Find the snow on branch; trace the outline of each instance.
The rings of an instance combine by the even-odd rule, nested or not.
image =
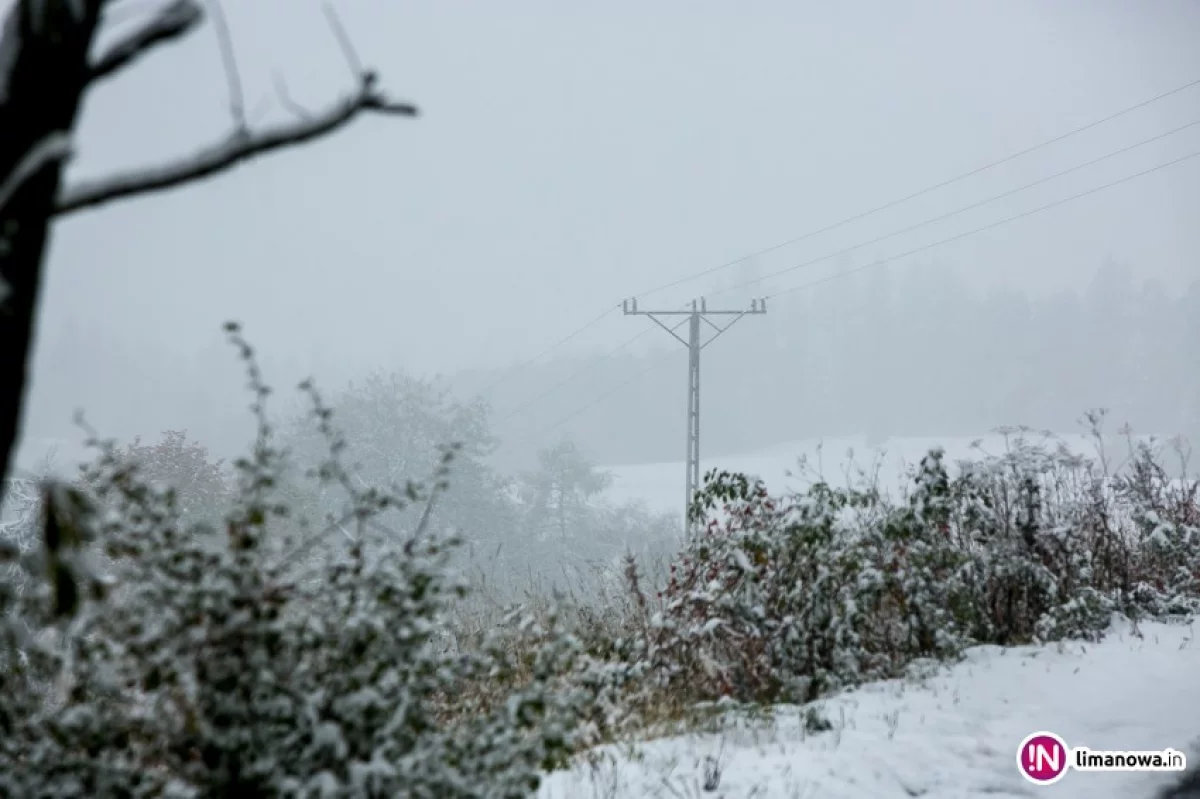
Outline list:
[[[99,57],[91,66],[89,81],[94,82],[110,76],[159,45],[182,37],[199,24],[203,17],[202,9],[192,0],[176,0],[159,10],[151,20],[120,40]]]
[[[52,163],[66,160],[72,155],[71,138],[65,133],[57,132],[42,139],[25,155],[8,176],[0,180],[0,213],[4,210],[23,185]],[[12,290],[11,286],[0,275],[0,311],[4,310],[5,305]]]
[[[412,117],[419,113],[414,105],[389,101],[376,86],[378,76],[369,71],[361,74],[358,90],[322,110],[314,111],[305,117],[259,131],[235,129],[224,139],[187,157],[163,165],[136,169],[131,172],[85,181],[65,189],[55,210],[55,216],[62,216],[121,199],[172,188],[222,172],[240,163],[272,151],[305,143],[341,128],[363,112]]]
[[[39,141],[16,166],[10,175],[0,181],[0,210],[1,212],[23,184],[52,162],[66,160],[71,154],[71,143],[68,135],[60,132],[51,135]]]
[[[85,181],[64,188],[54,211],[54,216],[63,216],[125,198],[166,190],[212,176],[265,153],[305,143],[336,131],[363,112],[412,117],[419,113],[414,105],[390,101],[378,88],[377,73],[363,68],[331,6],[326,5],[325,11],[357,83],[357,90],[321,110],[298,113],[296,119],[260,130],[249,130],[240,112],[240,93],[234,97],[235,126],[223,139],[190,155],[161,165],[139,168],[128,172]],[[158,44],[178,38],[193,28],[202,19],[202,11],[193,0],[177,0],[163,9],[150,21],[109,50],[92,67],[92,80],[112,74]],[[226,51],[226,69],[230,72],[231,88],[240,92],[231,53]]]

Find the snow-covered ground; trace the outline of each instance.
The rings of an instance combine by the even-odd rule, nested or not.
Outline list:
[[[925,678],[872,684],[819,703],[820,712],[834,727],[826,732],[805,733],[799,708],[779,709],[771,722],[742,722],[729,732],[665,739],[642,744],[635,752],[609,750],[604,764],[548,776],[539,799],[587,799],[712,797],[774,799],[964,799],[968,797],[1078,797],[1082,799],[1148,799],[1179,775],[1160,773],[1068,773],[1052,786],[1031,785],[1017,770],[1017,750],[1024,737],[1039,730],[1057,733],[1070,745],[1099,750],[1180,750],[1195,760],[1200,727],[1200,644],[1192,627],[1143,624],[1138,638],[1127,622],[1118,622],[1109,637],[1099,645],[1070,644],[1007,649],[983,647],[970,651],[966,661]],[[703,790],[706,762],[716,762],[722,775],[715,790]]]
[[[713,468],[754,475],[764,480],[771,491],[776,492],[790,488],[802,488],[810,480],[797,469],[799,460],[806,457],[808,470],[817,469],[831,485],[846,485],[846,470],[855,466],[869,472],[878,463],[881,486],[893,490],[903,483],[906,468],[917,465],[932,447],[939,446],[944,449],[948,463],[981,456],[971,445],[976,441],[985,453],[999,454],[1005,450],[1004,436],[992,434],[974,438],[893,438],[877,448],[868,447],[864,438],[793,441],[743,454],[701,459],[701,474]],[[684,468],[682,462],[604,467],[614,478],[606,497],[614,502],[643,501],[652,509],[682,513],[684,489]],[[1056,436],[1074,453],[1092,456],[1096,453],[1096,444],[1091,438],[1080,435]],[[1119,463],[1128,455],[1128,442],[1114,437],[1105,444],[1112,462]],[[1044,440],[1042,435],[1031,433],[1025,436],[1030,443]]]

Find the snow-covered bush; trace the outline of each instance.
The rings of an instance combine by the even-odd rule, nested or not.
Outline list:
[[[1200,611],[1200,480],[1172,479],[1162,464],[1161,453],[1150,444],[1142,442],[1137,444],[1128,470],[1114,482],[1113,490],[1129,510],[1128,519],[1132,532],[1132,550],[1137,555],[1128,568],[1134,604],[1152,616],[1191,616]]]
[[[260,432],[249,457],[238,461],[219,528],[185,518],[179,494],[144,472],[153,463],[106,444],[77,481],[13,485],[0,537],[0,796],[519,797],[533,792],[541,775],[588,746],[712,700],[804,701],[864,680],[900,675],[917,660],[955,658],[967,645],[1100,636],[1116,612],[1136,618],[1188,618],[1200,608],[1200,509],[1196,483],[1170,479],[1154,446],[1135,446],[1122,469],[1014,434],[1004,452],[949,466],[937,449],[921,461],[902,495],[890,498],[869,481],[840,489],[819,480],[804,492],[777,497],[743,475],[711,472],[694,508],[705,523],[674,557],[661,582],[648,579],[640,564],[653,552],[630,552],[618,566],[627,590],[619,596],[528,597],[517,606],[464,601],[468,587],[453,565],[461,542],[436,523],[435,504],[454,491],[447,481],[455,449],[444,450],[427,489],[413,484],[375,488],[341,461],[349,446],[311,386],[315,434],[327,447],[311,471],[324,521],[315,527],[296,514],[297,475],[264,416],[265,387],[237,330],[231,332],[249,367]],[[638,532],[666,523],[641,510],[585,505],[566,544],[596,546],[611,571],[616,550],[634,550]]]
[[[0,546],[6,547],[10,553],[10,562],[0,569],[6,579],[5,584],[11,589],[22,589],[25,583],[25,574],[16,560],[19,555],[27,554],[36,546],[42,505],[38,481],[22,478],[15,478],[7,481],[0,493]]]
[[[262,405],[266,393],[245,343],[233,327],[230,332],[250,366],[260,432],[250,457],[236,462],[237,484],[221,530],[201,535],[181,524],[177,495],[141,478],[137,463],[106,443],[77,486],[48,483],[41,543],[23,564],[40,588],[19,605],[0,592],[7,619],[13,614],[35,635],[12,636],[0,644],[0,796],[377,797],[519,797],[534,791],[540,775],[601,732],[607,677],[581,656],[581,646],[551,614],[545,625],[519,619],[502,640],[486,635],[472,650],[450,650],[441,638],[453,604],[465,589],[448,564],[455,542],[423,526],[402,536],[379,524],[379,513],[422,496],[414,487],[408,495],[355,486],[339,463],[342,441],[330,438],[330,457],[316,470],[323,482],[341,485],[347,496],[341,518],[354,532],[354,543],[333,557],[333,547],[309,547],[322,530],[304,530],[276,493],[285,455],[275,447]],[[427,499],[445,493],[447,460],[439,468]],[[329,410],[315,403],[320,429],[329,430]]]
[[[931,451],[913,471],[907,491],[895,500],[868,484],[836,489],[820,481],[801,493],[772,498],[764,485],[737,474],[711,472],[694,508],[707,522],[676,558],[656,604],[641,598],[641,622],[618,630],[607,655],[646,668],[644,686],[675,694],[681,703],[727,697],[743,701],[802,701],[865,680],[897,676],[919,658],[952,659],[968,645],[1098,637],[1108,628],[1114,613],[1159,619],[1189,617],[1200,608],[1200,508],[1195,481],[1172,481],[1159,463],[1161,452],[1149,446],[1132,447],[1128,466],[1111,474],[1103,461],[1075,456],[1053,441],[1036,442],[1016,431],[1003,453],[959,464],[952,475],[940,450]]]
[[[661,616],[655,620],[652,651],[669,680],[714,697],[729,696],[743,701],[806,700],[848,684],[889,675],[916,657],[947,657],[962,647],[966,636],[952,613],[970,582],[970,562],[948,537],[950,490],[936,453],[925,460],[908,508],[888,508],[877,493],[837,489],[819,483],[802,495],[772,499],[763,485],[736,474],[711,473],[699,500],[703,507],[721,509],[723,520],[713,520],[682,552],[661,595]]]

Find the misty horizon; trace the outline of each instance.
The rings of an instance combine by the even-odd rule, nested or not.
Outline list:
[[[1108,409],[1107,432],[1115,434],[1127,423],[1139,435],[1196,437],[1195,416],[1200,384],[1190,372],[1170,366],[1200,360],[1200,280],[1183,293],[1172,293],[1153,279],[1137,286],[1132,267],[1109,262],[1080,290],[1037,299],[1016,291],[970,292],[949,267],[921,266],[899,272],[830,282],[804,301],[771,305],[766,316],[745,320],[718,345],[704,351],[702,370],[705,457],[742,453],[784,441],[861,437],[872,447],[894,438],[973,437],[1001,427],[1022,425],[1064,434],[1081,432],[1079,418],[1094,407]],[[578,442],[591,457],[611,465],[681,460],[686,352],[646,320],[626,319],[642,347],[555,355],[543,361],[426,376],[380,367],[319,387],[331,400],[374,375],[400,374],[440,386],[461,403],[483,401],[497,446],[495,461],[514,470],[527,465],[538,451],[565,437]],[[81,429],[53,423],[73,416],[65,401],[70,387],[84,385],[100,406],[118,407],[126,395],[125,413],[98,420],[84,413],[104,438],[156,440],[166,430],[182,430],[226,459],[242,454],[251,418],[246,408],[249,397],[236,383],[241,367],[230,347],[211,350],[204,369],[164,368],[151,358],[140,373],[135,352],[110,339],[102,361],[71,364],[74,383],[60,387],[43,402],[21,463],[27,470],[53,446],[70,459],[83,435]],[[273,400],[274,415],[284,420],[305,414],[298,392],[281,383]],[[70,364],[81,334],[77,329],[50,342],[57,361]],[[213,389],[208,376],[220,368],[232,373],[228,387]],[[737,308],[749,303],[741,289],[726,293],[726,306]],[[729,281],[734,285],[752,278],[755,269],[744,266]],[[131,382],[114,386],[105,376],[123,369]],[[174,393],[153,393],[155,383]]]
[[[377,371],[441,379],[464,400],[484,391],[502,453],[516,462],[565,435],[606,463],[682,458],[685,353],[657,329],[617,349],[651,325],[615,310],[622,297],[638,296],[644,307],[674,307],[704,295],[721,308],[774,294],[767,317],[745,321],[704,354],[704,453],[752,450],[774,436],[980,434],[1000,423],[1068,428],[1089,407],[1113,407],[1113,418],[1164,436],[1181,432],[1200,400],[1186,377],[1200,335],[1186,327],[1164,348],[1138,328],[1138,363],[1168,401],[1125,398],[1094,361],[1057,375],[1042,401],[946,399],[930,419],[903,409],[889,422],[874,420],[879,362],[863,354],[857,334],[830,315],[823,335],[844,361],[825,368],[829,397],[805,394],[803,374],[755,387],[756,403],[729,387],[794,351],[802,369],[813,367],[814,330],[793,324],[828,287],[911,286],[911,274],[936,264],[964,297],[1014,296],[1045,310],[1069,294],[1083,298],[1107,263],[1121,265],[1144,308],[1192,301],[1196,293],[1200,159],[1182,161],[1200,142],[1192,115],[1200,85],[1146,102],[1200,77],[1190,31],[1200,29],[1200,7],[1162,2],[1151,15],[1121,2],[1063,3],[768,5],[749,12],[704,2],[651,13],[628,4],[566,9],[538,1],[464,15],[435,4],[390,8],[362,1],[338,4],[359,48],[405,94],[422,99],[423,119],[411,126],[365,123],[334,140],[248,164],[226,178],[61,222],[52,241],[21,460],[27,469],[49,442],[82,440],[71,418],[80,409],[101,434],[127,440],[181,429],[226,457],[242,451],[250,427],[240,366],[219,332],[225,319],[243,321],[277,392],[274,409],[285,417],[300,407],[290,387],[310,375],[330,394]],[[80,155],[70,172],[87,176],[188,151],[227,125],[228,101],[215,42],[198,35],[96,94],[83,113]],[[276,74],[298,104],[339,91],[345,70],[316,5],[296,10],[277,1],[227,8],[252,119],[280,119]],[[877,213],[863,213],[1116,114],[1113,119]],[[1032,374],[1014,357],[990,390],[1012,391]],[[973,344],[993,358],[1018,346],[979,329]],[[1019,344],[1027,350],[1077,346],[1047,326],[1044,340]],[[922,327],[922,310],[892,307],[899,329]],[[610,314],[533,363],[528,362],[608,308]],[[949,384],[985,379],[953,360]],[[885,391],[913,392],[916,378],[896,373]]]

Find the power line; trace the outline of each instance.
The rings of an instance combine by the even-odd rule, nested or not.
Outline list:
[[[1035,145],[887,203],[786,241],[644,292],[639,297],[657,293],[736,265],[751,257],[768,253],[872,215],[1001,165],[1103,124],[1200,84],[1200,78],[1187,83]],[[723,293],[826,260],[945,219],[1073,172],[1196,125],[1197,121],[1013,190],[855,246],[716,293]],[[563,346],[606,318],[621,306],[616,304],[540,353],[509,370],[497,380],[480,389],[485,393],[504,383],[529,366]],[[590,368],[585,368],[515,409],[501,420],[511,418],[575,379]],[[643,335],[639,334],[602,357],[601,361],[608,359]]]
[[[639,296],[648,296],[718,272],[737,265],[750,258],[760,256],[833,230],[904,203],[999,166],[1106,123],[1200,84],[1200,78],[1187,83],[1104,117],[1002,158],[884,204],[774,245],[748,254],[736,259],[643,292]]]
[[[881,259],[859,267],[767,295],[766,299],[774,299],[830,282],[916,254],[1025,218],[1052,208],[1099,192],[1182,163],[1200,155],[1199,150],[1186,155],[1065,198],[1060,199],[1030,210],[887,258]],[[599,395],[591,402],[530,436],[525,437],[523,441],[532,441],[563,425],[611,397],[620,390],[642,377],[662,362],[664,356],[653,360],[643,369],[610,390]],[[649,328],[638,335],[642,335],[654,328]]]
[[[1176,165],[1200,155],[1199,150],[1170,161],[1104,184],[1068,197],[1060,199],[1030,210],[899,254],[817,280],[767,295],[767,299],[773,299],[869,269],[884,265],[893,261],[935,248],[1033,215],[1057,206],[1097,193],[1104,190]]]
[[[737,265],[750,258],[769,253],[862,219],[994,168],[1177,94],[1200,84],[1199,78],[1089,123],[992,162],[871,209],[843,219],[834,223],[702,271],[643,292],[636,296],[646,296],[666,290]],[[517,374],[571,341],[606,318],[620,308],[620,303],[616,303],[598,316],[531,358],[510,369],[497,380],[479,390],[484,394],[503,384]]]
[[[617,384],[610,390],[600,394],[590,402],[553,423],[540,429],[533,434],[525,437],[522,441],[531,442],[558,428],[611,397],[623,389],[641,378],[665,361],[667,357],[673,355],[675,351],[669,351],[655,358],[643,369],[635,373],[628,379]],[[654,328],[647,328],[643,333],[648,332]]]
[[[1015,188],[877,237],[751,280],[707,294],[708,299],[714,297],[823,262],[945,220],[1019,193],[1086,168],[1196,126],[1200,124],[1199,119],[1173,129]],[[612,357],[619,351],[627,347],[647,332],[643,331],[603,356],[597,362],[578,370],[567,378],[531,399],[500,419],[504,421],[522,412],[592,369],[599,363]]]
[[[486,393],[505,383],[514,376],[542,358],[568,343],[612,314],[622,306],[617,303],[593,319],[564,337],[554,344],[540,353],[510,369],[497,380],[479,389],[480,393]]]
[[[822,262],[950,218],[1040,185],[1096,164],[1193,127],[1200,125],[1200,118],[1174,129],[1093,159],[1024,185],[971,204],[891,232],[868,241],[859,243],[835,252],[816,258],[722,289],[706,294],[709,298],[717,296],[785,274],[815,265]]]
[[[567,378],[552,386],[498,419],[498,422],[507,421],[543,399],[569,384],[583,374],[594,369],[599,364],[609,359],[652,330],[654,328],[647,328],[630,338],[593,362],[571,373]]]
[[[545,390],[498,419],[497,422],[503,422],[518,415],[547,397],[573,382],[579,377],[595,369],[601,363],[612,358],[619,352],[625,349],[654,329],[646,328],[625,341],[589,364],[573,372],[565,379]],[[688,308],[686,304],[680,308]]]

